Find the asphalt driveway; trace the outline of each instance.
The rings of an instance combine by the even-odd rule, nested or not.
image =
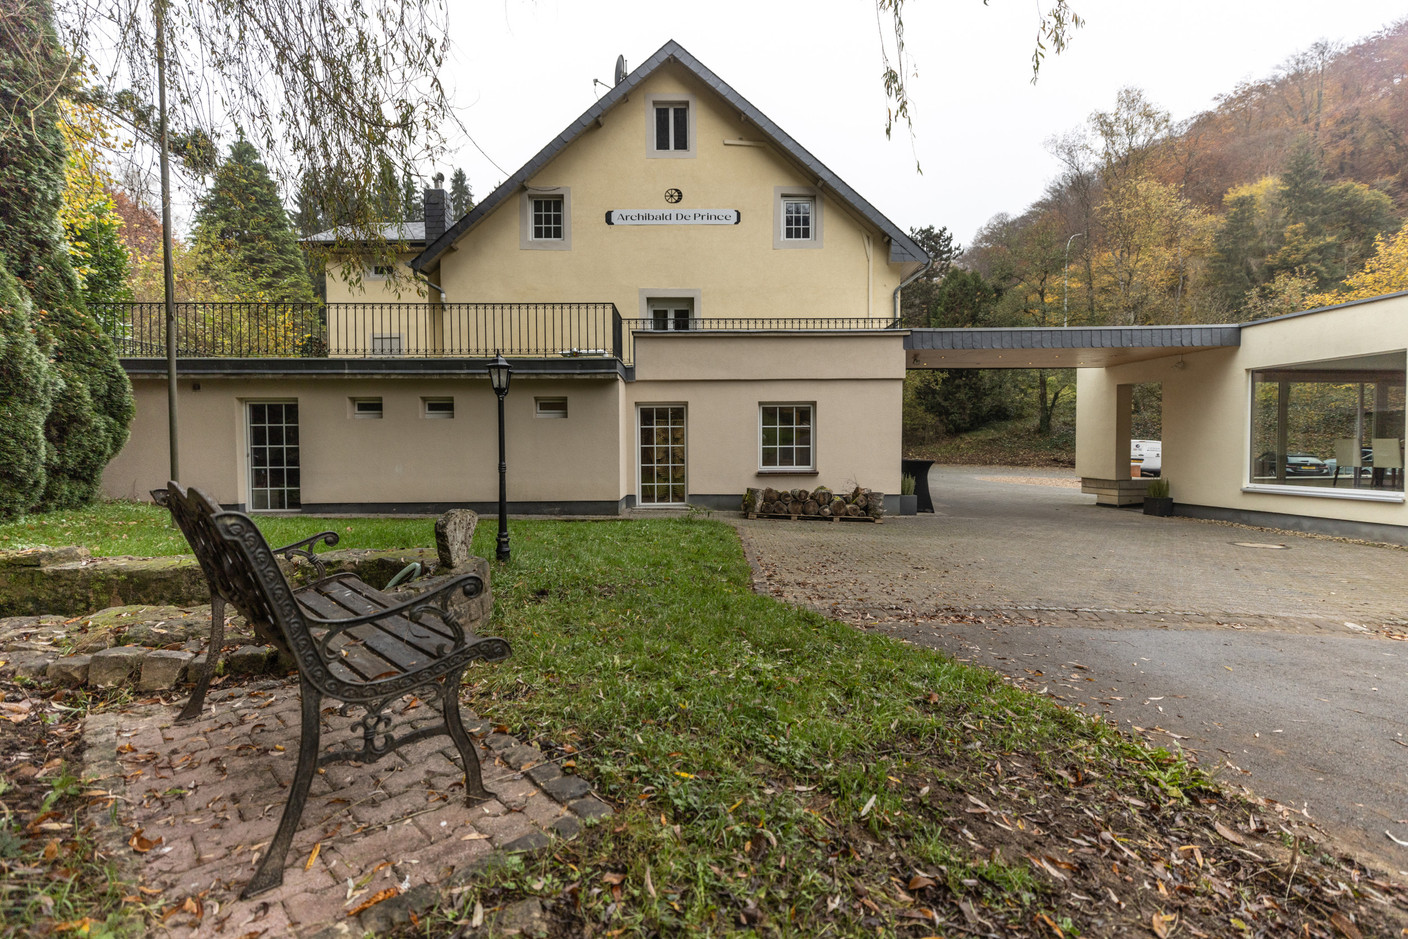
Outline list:
[[[737,523],[761,587],[840,618],[998,670],[1026,686],[1138,730],[1158,744],[1183,749],[1220,778],[1302,810],[1354,851],[1408,876],[1408,843],[1408,729],[1402,717],[1408,697],[1408,624],[1403,585],[1408,559],[1406,550],[1203,521],[1149,518],[1135,511],[1095,506],[1068,473],[957,467],[934,469],[929,480],[937,514],[888,519],[882,524],[741,520]]]

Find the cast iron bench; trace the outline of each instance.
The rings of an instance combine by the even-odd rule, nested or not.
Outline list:
[[[212,599],[212,633],[207,666],[220,654],[225,604],[233,605],[262,637],[289,654],[298,668],[301,698],[301,736],[297,767],[277,833],[241,896],[242,900],[281,885],[286,856],[303,810],[311,781],[319,766],[340,761],[374,762],[397,748],[434,735],[447,734],[458,749],[465,772],[467,804],[472,806],[494,797],[483,785],[476,748],[463,727],[458,698],[463,672],[472,661],[498,662],[508,657],[511,647],[501,638],[475,636],[449,607],[454,593],[473,598],[485,590],[479,575],[464,574],[403,602],[373,588],[349,573],[325,576],[295,591],[288,583],[271,548],[248,515],[222,509],[201,492],[172,482],[152,495],[169,510],[189,542],[209,582]],[[361,746],[320,753],[320,710],[324,696],[363,708],[366,714],[352,726],[362,734]],[[444,722],[396,736],[387,707],[410,692],[439,703]],[[311,558],[311,547],[320,541],[336,543],[336,536],[325,532],[277,551]],[[209,676],[205,668],[182,718],[198,714]]]

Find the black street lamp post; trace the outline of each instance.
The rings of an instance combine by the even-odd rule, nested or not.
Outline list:
[[[498,507],[498,528],[496,558],[500,561],[508,561],[510,557],[510,547],[507,523],[505,434],[505,423],[504,400],[508,391],[511,378],[512,365],[499,353],[495,360],[489,364],[487,368],[491,385],[498,399],[499,502]]]

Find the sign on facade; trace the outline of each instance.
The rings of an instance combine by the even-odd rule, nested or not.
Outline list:
[[[605,221],[609,225],[739,225],[741,215],[739,209],[679,209],[671,208],[655,210],[610,210],[606,212]]]

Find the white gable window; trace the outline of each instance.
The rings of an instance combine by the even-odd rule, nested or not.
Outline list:
[[[562,196],[533,196],[531,200],[532,226],[532,240],[550,240],[561,241],[564,236],[564,213]]]
[[[689,106],[685,103],[657,103],[654,109],[655,115],[655,149],[660,150],[689,150]]]
[[[530,187],[523,193],[521,207],[521,227],[520,248],[525,249],[548,250],[571,250],[571,201],[570,190],[566,187]]]
[[[647,155],[656,158],[693,158],[696,152],[696,106],[692,96],[648,95],[646,102]]]
[[[822,201],[819,193],[813,187],[776,187],[774,199],[774,248],[820,248],[822,244]]]
[[[803,240],[808,241],[812,240],[814,205],[814,200],[809,197],[786,197],[783,201],[783,239],[789,241]]]

